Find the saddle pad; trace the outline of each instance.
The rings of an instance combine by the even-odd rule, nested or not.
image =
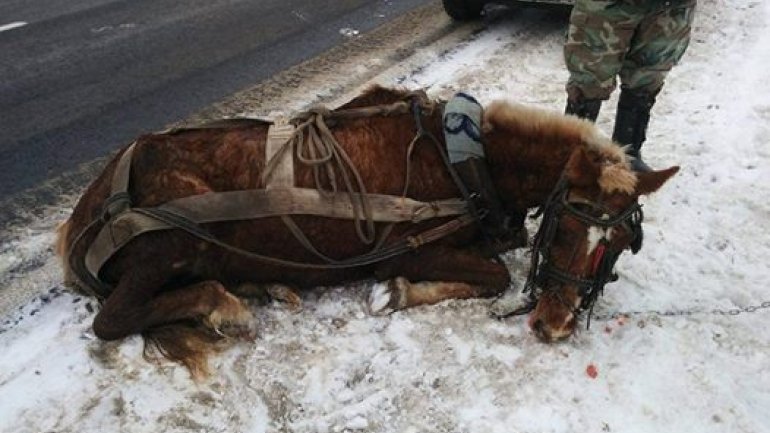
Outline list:
[[[464,93],[458,93],[445,105],[443,121],[445,136],[449,158],[452,163],[460,162],[473,157],[484,159],[485,155],[481,137],[481,119],[483,110],[480,104],[472,97]]]

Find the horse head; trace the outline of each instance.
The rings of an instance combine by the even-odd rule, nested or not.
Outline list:
[[[541,340],[548,342],[561,340],[573,334],[581,313],[591,308],[607,282],[614,280],[613,267],[622,250],[631,249],[635,254],[642,245],[642,211],[638,201],[639,197],[656,191],[679,170],[678,166],[659,171],[633,172],[625,159],[619,159],[581,147],[575,149],[565,167],[562,178],[543,208],[543,221],[535,239],[532,267],[527,285],[538,301],[529,321],[530,327]]]

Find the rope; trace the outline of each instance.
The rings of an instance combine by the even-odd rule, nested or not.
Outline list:
[[[324,107],[315,107],[291,120],[297,124],[295,132],[270,161],[265,168],[262,179],[264,183],[274,171],[282,155],[289,150],[301,164],[312,167],[315,187],[321,194],[329,196],[338,192],[340,187],[337,175],[341,177],[342,186],[347,194],[353,209],[354,217],[354,224],[358,238],[366,245],[374,243],[377,238],[371,205],[363,179],[348,154],[336,139],[328,126],[327,120],[350,119],[375,116],[391,116],[409,113],[410,104],[404,100],[387,105],[332,111]],[[418,107],[432,111],[435,104],[422,92],[411,92],[407,98],[414,100]],[[423,135],[421,129],[410,144],[407,159],[407,174],[409,171],[409,156],[414,145]],[[293,228],[286,223],[301,243],[307,244],[305,236],[296,236],[301,232],[294,224]],[[404,197],[408,186],[408,179],[404,191]]]
[[[413,110],[418,126],[418,132],[409,144],[406,159],[407,175],[402,196],[405,197],[408,189],[411,166],[410,159],[415,143],[427,135],[418,118],[423,114],[432,112],[435,105],[423,92],[410,92],[406,98],[412,101],[411,105],[406,101],[400,101],[392,104],[332,111],[325,107],[314,107],[291,120],[297,124],[294,133],[267,164],[262,177],[264,184],[274,171],[284,153],[290,151],[300,163],[312,168],[315,187],[322,195],[331,196],[340,190],[340,182],[351,203],[355,230],[360,241],[367,245],[375,243],[377,236],[371,205],[363,179],[346,151],[334,136],[329,126],[328,121],[376,116],[389,116],[405,114]],[[300,243],[316,255],[329,262],[334,261],[318,251],[290,218],[283,218],[284,222]],[[382,235],[379,244],[384,242]]]
[[[341,177],[344,189],[347,194],[353,209],[355,226],[358,237],[365,244],[372,244],[376,238],[375,229],[371,206],[366,196],[367,191],[361,176],[347,153],[336,139],[325,122],[325,118],[329,116],[329,111],[324,108],[316,108],[307,113],[307,119],[298,125],[296,130],[268,164],[263,175],[263,182],[267,179],[273,171],[280,160],[278,156],[282,155],[287,151],[291,151],[301,163],[312,168],[316,189],[324,195],[331,196],[339,191],[337,172]]]

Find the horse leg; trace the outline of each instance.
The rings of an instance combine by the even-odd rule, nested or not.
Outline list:
[[[256,335],[251,326],[253,322],[251,313],[239,299],[226,291],[222,284],[216,281],[205,281],[183,288],[157,293],[163,282],[131,275],[121,279],[114,291],[107,299],[94,320],[93,327],[94,333],[100,338],[107,340],[117,339],[140,332],[145,340],[145,356],[150,360],[153,347],[162,356],[185,365],[195,379],[205,377],[208,372],[207,356],[221,340],[222,334],[251,339]],[[191,320],[201,323],[215,331],[215,333],[195,327]]]
[[[236,296],[228,292],[219,281],[208,280],[187,287],[163,293],[154,298],[150,304],[151,312],[147,320],[151,323],[165,323],[182,320],[199,318],[205,326],[224,336],[239,337],[250,340],[256,338],[256,333],[253,327],[253,317],[247,306]]]
[[[469,252],[445,247],[432,247],[414,254],[402,256],[386,264],[377,270],[377,275],[385,278],[398,275],[386,284],[376,286],[372,291],[369,298],[369,309],[372,314],[386,314],[393,311],[420,305],[437,303],[449,299],[461,299],[497,296],[505,290],[510,282],[510,277],[506,267]]]
[[[230,290],[237,295],[250,298],[257,298],[263,304],[267,304],[270,299],[280,302],[285,303],[291,312],[297,312],[301,311],[303,307],[301,298],[291,286],[278,283],[263,284],[243,283]]]
[[[397,310],[400,310],[419,305],[434,304],[449,299],[464,299],[485,296],[480,286],[476,286],[460,282],[436,281],[413,283],[403,277],[397,277],[384,284],[379,285],[372,289],[369,299],[369,310],[372,315],[385,315]]]
[[[228,332],[236,336],[249,336],[252,317],[246,306],[235,296],[227,292],[222,284],[216,281],[205,281],[186,287],[148,296],[153,290],[143,290],[136,286],[136,278],[124,278],[108,298],[94,320],[93,328],[97,337],[108,340],[118,339],[156,327],[185,320],[201,320],[203,324],[218,332]]]

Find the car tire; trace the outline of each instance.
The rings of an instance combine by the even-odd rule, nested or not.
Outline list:
[[[449,16],[458,21],[466,21],[476,19],[480,17],[484,6],[484,0],[442,0],[444,9]]]

